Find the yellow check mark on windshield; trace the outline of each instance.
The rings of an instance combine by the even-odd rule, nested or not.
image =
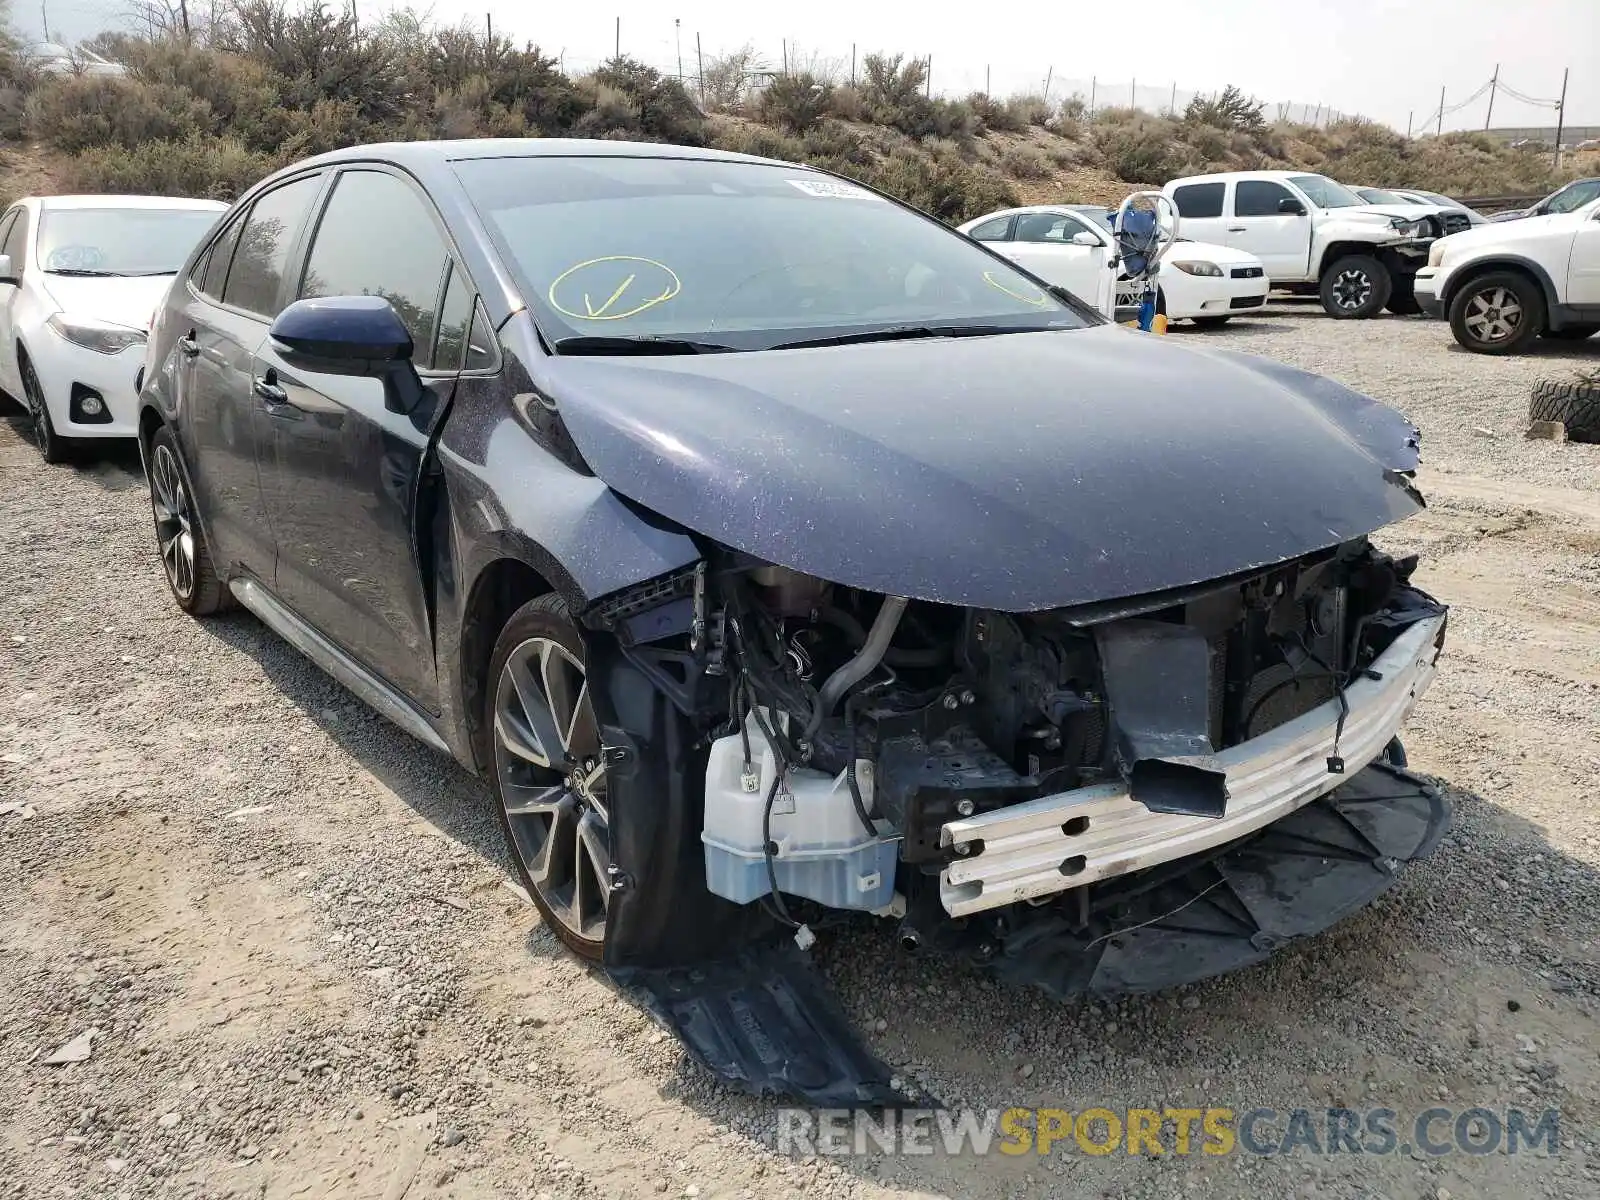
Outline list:
[[[589,295],[585,292],[584,299],[588,317],[601,317],[605,315],[632,284],[636,278],[636,274],[629,274],[607,300],[597,310],[593,305]]]

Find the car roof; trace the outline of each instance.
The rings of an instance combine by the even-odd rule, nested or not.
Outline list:
[[[137,195],[116,195],[78,194],[26,198],[44,211],[106,209],[200,210],[223,212],[229,207],[225,202],[207,199]]]
[[[1257,180],[1282,181],[1298,177],[1319,175],[1321,173],[1313,170],[1260,170],[1249,171],[1216,172],[1173,179],[1165,186],[1169,187],[1200,182],[1218,182],[1231,179],[1240,180]]]
[[[709,148],[677,146],[662,143],[560,138],[500,138],[377,143],[347,147],[297,162],[289,170],[346,162],[379,160],[414,169],[424,169],[464,160],[500,158],[595,157],[659,158],[779,164],[778,160]]]

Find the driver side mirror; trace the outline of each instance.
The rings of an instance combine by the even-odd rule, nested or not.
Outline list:
[[[423,388],[412,363],[414,347],[408,330],[389,301],[381,296],[342,296],[295,301],[283,310],[274,321],[268,335],[285,361],[316,373],[381,379],[384,385],[386,408],[397,413],[410,413],[420,401]]]
[[[1279,214],[1302,216],[1306,215],[1306,209],[1300,201],[1291,197],[1286,197],[1279,200],[1278,205]]]
[[[1069,244],[1076,246],[1091,247],[1099,247],[1103,244],[1094,234],[1086,230],[1078,230],[1069,240]]]
[[[10,255],[0,254],[0,284],[8,284],[15,285],[20,282],[17,276]]]

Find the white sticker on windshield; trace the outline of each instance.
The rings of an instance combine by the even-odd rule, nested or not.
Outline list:
[[[813,197],[882,200],[880,196],[863,188],[842,182],[828,179],[807,179],[787,178],[787,182],[799,190]]]

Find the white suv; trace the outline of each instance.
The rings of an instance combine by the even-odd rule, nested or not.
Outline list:
[[[1200,241],[1221,243],[1259,257],[1274,287],[1320,296],[1325,312],[1337,318],[1370,318],[1386,307],[1396,313],[1417,312],[1410,284],[1435,238],[1468,225],[1464,215],[1415,205],[1372,205],[1333,179],[1305,172],[1259,171],[1204,175],[1173,180],[1163,189],[1177,207],[1184,235]]]
[[[1490,354],[1514,354],[1526,349],[1535,337],[1581,341],[1600,331],[1600,200],[1594,200],[1576,211],[1480,226],[1434,243],[1426,266],[1416,276],[1416,299],[1432,316],[1447,316],[1456,340],[1469,351]]]

